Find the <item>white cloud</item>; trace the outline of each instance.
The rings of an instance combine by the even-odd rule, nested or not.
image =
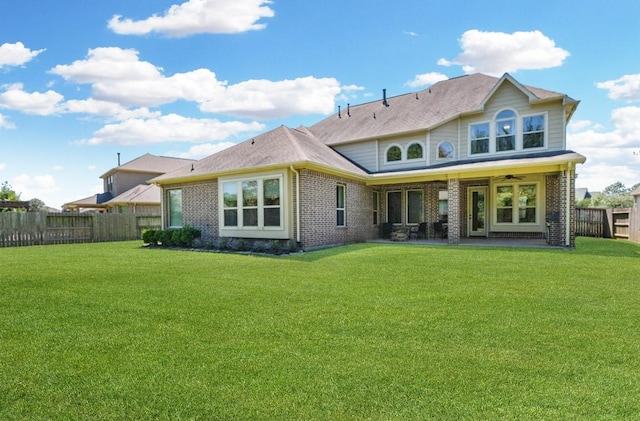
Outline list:
[[[0,163],[0,171],[2,171],[6,168],[6,164],[1,162]]]
[[[411,31],[405,31],[407,30],[403,31],[404,34],[412,37],[417,37],[419,36],[418,33]]]
[[[274,16],[274,11],[268,6],[271,2],[267,0],[190,0],[179,5],[173,5],[161,16],[155,15],[142,20],[123,19],[120,15],[114,15],[107,25],[111,30],[120,34],[143,35],[155,32],[172,37],[182,37],[200,33],[226,33],[230,34],[262,29],[267,25],[257,22],[263,18],[270,18]]]
[[[119,120],[125,120],[131,118],[145,118],[158,117],[162,114],[158,111],[151,111],[145,107],[134,109],[128,109],[119,104],[111,102],[97,100],[90,98],[85,100],[71,100],[67,101],[62,105],[65,111],[69,113],[81,113],[102,116],[110,116]]]
[[[640,156],[634,154],[640,147],[640,107],[624,107],[613,110],[611,114],[611,121],[614,127],[612,131],[603,131],[602,126],[586,121],[579,121],[571,124],[567,136],[567,142],[568,148],[583,154],[587,157],[587,163],[578,167],[579,178],[576,185],[588,188],[592,191],[599,191],[619,180],[629,188],[640,180]]]
[[[22,42],[17,42],[12,44],[6,43],[0,45],[0,68],[7,66],[20,66],[30,61],[46,49],[34,50],[27,49]]]
[[[60,165],[54,165],[53,168],[54,171],[63,171],[64,169],[64,167]]]
[[[253,118],[277,118],[297,114],[327,114],[333,112],[336,98],[341,89],[337,79],[306,77],[283,81],[251,80],[232,85],[218,79],[215,73],[207,69],[199,69],[164,77],[161,68],[139,60],[137,51],[113,47],[90,50],[87,59],[76,61],[70,65],[57,65],[51,72],[75,83],[91,83],[93,102],[68,101],[67,107],[71,112],[85,111],[98,114],[115,113],[121,114],[122,110],[114,104],[124,107],[152,107],[183,100],[198,103],[201,111]],[[351,85],[344,88],[351,90],[361,88]]]
[[[633,74],[629,75],[623,75],[620,79],[596,83],[596,88],[609,90],[608,97],[614,100],[624,100],[629,102],[640,101],[640,74]]]
[[[52,194],[60,191],[53,176],[49,175],[40,175],[32,176],[24,174],[15,177],[11,184],[14,190],[19,193],[22,200],[30,200],[36,198],[46,201],[43,197],[48,197]]]
[[[14,84],[6,87],[6,91],[0,94],[0,108],[4,108],[18,110],[27,114],[43,115],[49,115],[54,114],[60,111],[59,105],[64,97],[60,94],[54,91],[50,90],[44,93],[38,92],[29,93],[23,90],[23,84]]]
[[[171,151],[164,154],[164,155],[188,159],[200,159],[214,154],[235,145],[237,143],[229,142],[219,142],[217,143],[208,143],[195,145],[190,147],[188,151],[184,152]]]
[[[335,103],[335,98],[340,92],[340,86],[338,80],[331,78],[323,78],[305,77],[292,80],[275,81],[263,80],[251,80],[232,85],[226,88],[223,96],[213,96],[201,104],[200,108],[203,112],[220,113],[252,118],[279,118],[294,114],[328,114],[334,111]]]
[[[137,51],[132,49],[123,49],[116,47],[102,47],[88,50],[87,60],[77,60],[69,65],[57,65],[49,72],[63,77],[66,80],[78,83],[92,83],[125,80],[130,81],[142,81],[158,79],[162,78],[161,69],[148,62],[139,60]]]
[[[414,87],[419,87],[424,86],[431,85],[444,80],[446,80],[449,78],[447,76],[441,73],[435,72],[431,72],[429,73],[416,75],[414,79],[406,83],[407,86]]]
[[[90,165],[86,168],[91,171],[95,171],[97,168],[97,166],[95,165]]]
[[[95,132],[93,138],[80,141],[76,143],[95,145],[104,144],[112,144],[129,146],[134,145],[153,144],[169,142],[190,142],[195,143],[221,140],[247,132],[258,132],[266,127],[258,122],[246,123],[236,121],[222,122],[216,119],[204,119],[186,118],[175,114],[171,114],[153,119],[130,119],[117,124],[109,124]]]
[[[499,76],[506,72],[515,72],[519,70],[536,69],[542,69],[560,66],[570,54],[565,50],[556,46],[554,41],[538,31],[506,33],[498,32],[484,32],[473,29],[465,32],[462,36],[460,43],[463,51],[456,59],[448,60],[443,58],[438,61],[439,65],[448,66],[461,65],[466,73],[479,72]]]
[[[0,128],[9,129],[15,129],[15,125],[7,119],[7,117],[1,114],[0,115]]]

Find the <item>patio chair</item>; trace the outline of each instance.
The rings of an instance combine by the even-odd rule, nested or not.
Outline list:
[[[443,222],[438,221],[433,223],[434,237],[435,238],[439,235],[441,239],[443,239],[447,237],[447,228]]]
[[[428,231],[428,224],[423,222],[418,225],[417,232],[417,236],[415,237],[420,238],[427,239]]]

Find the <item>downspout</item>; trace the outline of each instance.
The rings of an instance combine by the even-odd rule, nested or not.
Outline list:
[[[566,205],[565,240],[565,244],[568,248],[571,244],[570,234],[571,230],[571,202],[570,204],[571,194],[572,163],[573,162],[569,161],[567,170],[566,191]]]
[[[299,181],[300,179],[298,171],[297,172],[294,168],[291,164],[290,168],[292,172],[296,175],[296,205],[295,203],[296,210],[296,243],[300,243],[301,239],[300,232],[300,194]]]

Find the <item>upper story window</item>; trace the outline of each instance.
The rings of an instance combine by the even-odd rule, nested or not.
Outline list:
[[[182,195],[182,189],[172,189],[167,191],[168,203],[168,217],[169,227],[183,227],[183,218]]]
[[[450,159],[454,158],[454,148],[451,142],[447,141],[443,141],[438,145],[437,154],[437,158],[440,159]]]
[[[423,158],[423,148],[421,144],[419,143],[413,143],[408,147],[407,152],[407,159],[418,159]]]
[[[545,125],[545,115],[536,115],[534,116],[528,116],[523,118],[523,148],[526,149],[543,147],[545,143],[544,141]]]
[[[519,118],[514,110],[502,110],[496,116],[495,121],[470,124],[469,129],[469,155],[492,153],[496,153],[528,150],[526,149],[542,148],[546,147],[546,114],[530,115]]]
[[[477,154],[488,153],[489,151],[490,127],[489,123],[481,123],[477,124],[472,124],[470,127],[470,154]]]
[[[401,161],[402,157],[402,151],[400,147],[395,145],[388,148],[386,154],[386,161],[389,162],[397,161]]]
[[[512,110],[504,110],[499,113],[496,118],[495,130],[496,134],[496,152],[508,151],[515,150],[516,147],[515,138],[516,125],[515,114]]]

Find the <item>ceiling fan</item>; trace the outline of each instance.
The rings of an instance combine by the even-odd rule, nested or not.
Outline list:
[[[509,174],[506,174],[502,179],[502,181],[515,180],[522,180],[526,177],[522,176],[517,176]]]

